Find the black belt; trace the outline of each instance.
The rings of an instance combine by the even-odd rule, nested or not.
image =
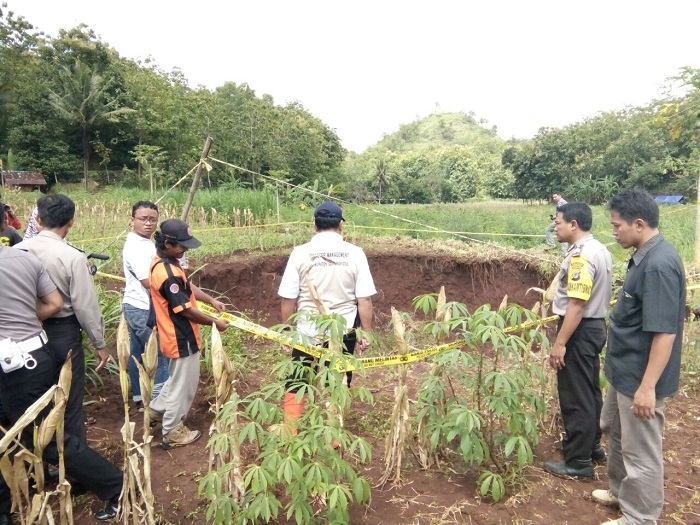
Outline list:
[[[49,318],[43,321],[44,326],[49,325],[49,326],[62,325],[75,324],[79,324],[79,323],[75,314],[69,316],[63,317],[59,317]]]

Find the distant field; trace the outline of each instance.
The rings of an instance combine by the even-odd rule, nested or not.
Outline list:
[[[471,239],[517,249],[533,249],[544,246],[544,231],[554,208],[551,204],[530,205],[517,201],[490,201],[461,204],[412,205],[365,205],[343,204],[345,218],[344,231],[347,236],[362,245],[369,246],[372,238],[380,236],[399,236],[420,239],[455,239],[467,242]],[[277,249],[306,241],[312,233],[311,221],[313,208],[321,199],[316,198],[281,195],[279,207],[275,191],[230,190],[226,191],[200,190],[195,199],[188,220],[205,245],[196,252],[200,254],[222,254],[236,250],[265,251]],[[98,251],[112,254],[113,264],[118,262],[132,203],[150,198],[147,192],[135,189],[104,190],[90,195],[82,190],[62,189],[77,202],[77,217],[68,240],[88,251]],[[678,249],[685,261],[692,261],[694,250],[695,207],[687,205],[663,205],[661,209],[661,229]],[[609,246],[617,261],[626,259],[626,252],[618,247],[611,235],[608,214],[604,207],[594,207],[594,235]],[[5,198],[20,216],[24,226],[39,193],[7,193]],[[185,191],[173,190],[160,203],[162,218],[179,216],[186,197]]]

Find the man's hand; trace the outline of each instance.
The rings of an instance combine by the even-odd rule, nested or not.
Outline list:
[[[223,302],[219,301],[213,298],[210,304],[213,307],[220,313],[221,313],[225,312],[226,308]]]
[[[651,388],[640,385],[633,398],[632,409],[636,417],[645,420],[655,419],[655,411],[656,399],[655,388]]]
[[[365,335],[363,332],[361,339],[357,342],[357,347],[360,351],[364,351],[366,349],[370,346],[370,340],[366,333]]]
[[[108,360],[110,356],[106,348],[103,347],[95,350],[96,357],[98,358],[98,363],[95,370],[98,372],[104,367]]]
[[[566,351],[565,345],[555,342],[551,350],[549,359],[549,363],[552,368],[556,370],[559,370],[565,367],[564,358]]]
[[[216,319],[213,324],[217,326],[215,327],[221,332],[225,331],[230,325],[229,325],[228,321],[227,321],[223,319]]]

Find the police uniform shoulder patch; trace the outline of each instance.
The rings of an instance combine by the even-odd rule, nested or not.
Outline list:
[[[174,283],[170,285],[169,289],[171,293],[175,294],[179,293],[180,288],[179,287],[177,283]]]
[[[581,248],[579,245],[577,255],[572,254],[568,270],[567,293],[568,297],[581,299],[585,301],[589,299],[591,295],[593,282],[588,261],[587,256],[581,254]]]

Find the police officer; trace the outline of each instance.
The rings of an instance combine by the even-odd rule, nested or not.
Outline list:
[[[592,460],[605,461],[605,453],[600,444],[601,431],[599,422],[602,405],[602,395],[599,383],[600,363],[599,355],[606,341],[606,327],[605,318],[612,291],[612,257],[606,247],[594,238],[590,232],[592,224],[592,211],[586,203],[576,202],[559,207],[555,220],[555,231],[559,240],[571,244],[560,270],[558,285],[553,303],[553,312],[560,316],[557,335],[551,350],[550,364],[557,372],[557,381],[560,405],[566,436],[562,446],[565,461],[544,463],[544,468],[557,475],[586,478],[593,477]]]
[[[17,422],[27,409],[51,387],[57,377],[56,362],[40,322],[60,312],[63,305],[61,296],[38,259],[32,255],[16,249],[0,246],[0,351],[11,347],[20,350],[24,363],[17,368],[0,366],[0,403],[2,423],[9,426]],[[123,481],[121,471],[77,437],[66,432],[64,439],[64,455],[67,474],[104,500],[109,501],[106,508],[95,513],[96,519],[103,521],[115,518]],[[0,476],[0,525],[12,525],[10,491],[4,479]],[[43,459],[52,463],[58,463],[58,449],[54,438],[44,450]],[[24,445],[32,449],[32,424],[24,429],[22,437]],[[50,407],[46,408],[40,419],[46,415]]]
[[[60,194],[50,194],[42,197],[37,201],[38,212],[37,221],[42,231],[36,236],[20,243],[14,247],[31,252],[42,262],[51,279],[56,285],[64,303],[62,310],[44,321],[43,325],[49,339],[49,345],[59,367],[65,362],[68,352],[72,349],[73,379],[65,413],[65,429],[85,441],[86,433],[82,410],[85,387],[85,358],[82,343],[82,332],[85,331],[93,344],[99,360],[97,367],[98,371],[104,366],[109,356],[105,347],[104,324],[88,261],[84,253],[69,245],[65,240],[73,224],[76,204],[67,196]]]

